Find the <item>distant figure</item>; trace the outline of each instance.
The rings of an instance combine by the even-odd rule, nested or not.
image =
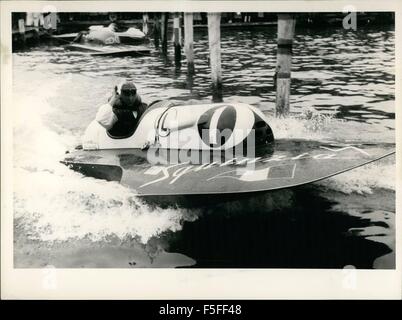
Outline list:
[[[116,14],[110,14],[109,17],[110,22],[111,22],[108,27],[111,31],[116,32],[123,32],[127,30],[127,28],[124,24],[119,21]]]
[[[124,138],[132,135],[137,127],[140,118],[147,108],[147,105],[143,103],[140,96],[137,92],[136,86],[132,81],[126,80],[118,86],[116,86],[114,91],[107,104],[101,106],[98,111],[96,117],[96,121],[105,128],[112,137],[119,138]]]
[[[36,27],[43,26],[44,24],[44,18],[43,13],[37,12],[27,12],[26,15],[26,26],[32,26]]]
[[[61,21],[60,20],[56,12],[45,12],[47,13],[43,13],[44,19],[44,29],[46,29],[52,32],[57,30],[57,23]]]
[[[78,43],[83,41],[89,33],[88,31],[80,31],[77,35],[73,40],[73,42],[74,42]]]
[[[119,37],[116,34],[112,29],[114,28],[99,26],[91,26],[88,31],[83,31],[79,32],[73,42],[81,43],[90,42],[102,45],[111,45],[120,43]]]

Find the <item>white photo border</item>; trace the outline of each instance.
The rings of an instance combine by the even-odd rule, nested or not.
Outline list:
[[[399,0],[385,1],[352,1],[1,1],[1,198],[1,291],[2,299],[290,299],[401,299],[401,225],[400,221],[402,174],[400,115],[396,112],[396,130],[397,144],[396,169],[396,270],[354,270],[356,278],[356,288],[348,288],[345,284],[350,270],[334,269],[89,269],[53,269],[58,283],[55,288],[47,288],[43,284],[50,270],[42,269],[13,269],[13,131],[12,127],[13,113],[11,109],[12,87],[11,12],[42,11],[43,6],[54,6],[58,12],[105,12],[109,11],[156,12],[171,11],[188,12],[260,12],[342,12],[344,7],[352,5],[359,11],[395,11],[395,70],[396,74],[395,95],[396,108],[400,107],[402,90],[401,84],[402,64],[401,38],[402,34],[402,4]]]

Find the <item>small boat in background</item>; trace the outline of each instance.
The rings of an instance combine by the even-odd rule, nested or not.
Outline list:
[[[66,41],[71,41],[64,47],[70,50],[74,50],[84,52],[94,56],[134,56],[148,54],[150,53],[150,48],[140,44],[144,42],[146,38],[145,34],[141,30],[132,27],[123,32],[117,31],[117,28],[112,23],[110,26],[106,27],[100,25],[90,26],[88,31],[82,31],[79,33],[73,33],[62,35],[54,36],[54,38]]]
[[[131,27],[124,31],[118,31],[115,27],[111,26],[105,27],[101,25],[96,25],[88,27],[90,29],[81,32],[60,34],[50,36],[54,39],[57,39],[63,41],[69,41],[82,44],[90,43],[94,43],[100,45],[107,45],[130,44],[136,44],[143,43],[146,39],[145,34],[140,30],[136,28]]]
[[[145,34],[140,30],[136,28],[131,27],[124,31],[120,31],[113,23],[107,27],[100,25],[90,26],[88,31],[83,31],[79,32],[73,42],[84,44],[89,43],[93,43],[101,45],[107,45],[130,44],[136,44],[144,42],[146,38]]]

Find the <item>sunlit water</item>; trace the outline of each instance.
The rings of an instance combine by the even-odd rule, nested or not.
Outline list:
[[[192,104],[211,101],[207,30],[197,30],[194,43],[196,71],[194,76],[187,76],[185,56],[180,67],[175,66],[172,45],[167,58],[154,48],[150,56],[117,58],[95,57],[67,50],[60,46],[41,46],[13,54],[14,166],[14,235],[16,267],[34,267],[50,265],[66,267],[276,267],[341,268],[347,264],[361,268],[394,268],[395,158],[390,157],[372,164],[305,187],[273,192],[228,202],[212,203],[206,208],[175,208],[147,203],[134,196],[131,190],[116,183],[92,179],[71,171],[60,163],[65,151],[74,147],[99,106],[109,97],[114,85],[126,77],[134,78],[144,102],[163,99]],[[343,141],[395,142],[394,73],[394,31],[387,28],[346,32],[342,28],[325,31],[298,29],[293,51],[291,117],[287,119],[275,119],[273,79],[276,56],[276,29],[269,28],[236,31],[222,30],[222,57],[224,101],[245,102],[261,108],[267,115],[277,138],[335,139]]]

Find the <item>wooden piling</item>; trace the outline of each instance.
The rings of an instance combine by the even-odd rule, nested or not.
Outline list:
[[[214,102],[222,102],[222,82],[221,59],[221,54],[220,31],[220,25],[221,17],[220,13],[208,13],[208,36],[209,40],[210,60],[211,73],[212,85],[212,97]]]
[[[161,18],[161,34],[162,46],[162,50],[164,54],[167,54],[167,38],[168,20],[168,13],[162,13]]]
[[[26,39],[25,34],[25,20],[23,19],[19,19],[18,22],[19,31],[20,35],[20,40],[21,38],[22,43],[25,43]]]
[[[149,21],[149,17],[148,13],[143,13],[143,30],[142,30],[146,37],[148,35],[149,29],[149,25],[148,27]]]
[[[174,45],[174,49],[175,63],[176,65],[180,65],[181,63],[181,43],[180,34],[181,36],[180,27],[180,15],[179,13],[175,13],[174,17],[173,26],[173,31],[174,41],[173,39]]]
[[[194,73],[195,69],[194,68],[194,58],[193,37],[193,13],[184,13],[184,32],[185,42],[184,46],[187,62],[187,66],[189,74],[190,73]]]
[[[161,32],[160,25],[160,18],[159,14],[155,13],[154,16],[154,26],[153,30],[154,38],[154,43],[156,48],[159,48],[159,43],[161,35],[160,32]]]
[[[275,77],[276,75],[276,116],[286,116],[289,112],[290,108],[289,106],[290,96],[291,74],[292,45],[295,31],[295,18],[289,14],[278,14],[278,27],[277,50],[277,63]]]

